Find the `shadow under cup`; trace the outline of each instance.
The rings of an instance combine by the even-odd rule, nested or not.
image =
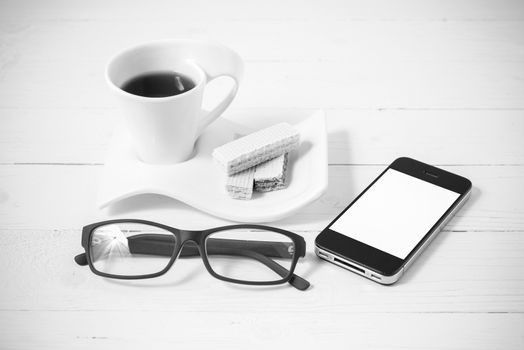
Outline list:
[[[133,147],[139,159],[146,163],[177,163],[187,160],[192,154],[195,140],[198,136],[198,120],[200,115],[204,88],[207,81],[206,74],[195,62],[184,58],[184,52],[178,48],[176,44],[163,42],[156,42],[129,49],[115,56],[109,63],[106,70],[106,80],[116,99],[123,117],[124,123],[129,133]],[[178,73],[190,79],[194,84],[193,88],[176,95],[161,97],[145,97],[126,92],[121,88],[129,81],[140,76],[160,72],[167,72]]]

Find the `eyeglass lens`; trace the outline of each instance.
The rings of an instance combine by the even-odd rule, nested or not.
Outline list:
[[[205,242],[207,258],[211,268],[216,274],[232,279],[255,282],[270,282],[280,280],[288,276],[292,265],[295,249],[293,241],[289,237],[276,232],[265,230],[241,229],[231,229],[214,233],[207,237]]]
[[[157,273],[165,269],[171,259],[176,240],[175,235],[168,231],[154,226],[135,223],[116,223],[98,227],[93,232],[91,236],[90,247],[90,258],[95,269],[100,272],[120,276],[138,276]]]

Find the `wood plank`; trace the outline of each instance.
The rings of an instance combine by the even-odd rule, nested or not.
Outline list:
[[[332,345],[341,348],[404,349],[408,348],[425,349],[521,349],[524,344],[521,335],[523,316],[519,314],[433,314],[429,315],[411,314],[400,315],[384,314],[343,314],[335,316],[331,314],[321,313],[308,314],[266,313],[249,314],[233,312],[219,314],[207,312],[197,314],[181,312],[37,312],[0,312],[0,334],[3,349],[24,349],[33,348],[57,350],[62,349],[113,349],[117,348],[136,349],[149,348],[153,343],[155,349],[171,349],[175,347],[231,349],[245,349],[247,344],[253,349],[281,348],[321,348]]]
[[[243,19],[231,20],[216,17],[211,20],[203,19],[177,18],[174,26],[172,20],[124,19],[96,22],[95,26],[92,21],[65,21],[25,22],[17,18],[7,19],[0,24],[0,37],[3,43],[4,57],[10,56],[18,64],[46,61],[64,65],[82,65],[103,63],[118,51],[132,45],[158,38],[180,37],[218,40],[235,49],[246,62],[339,62],[367,67],[370,63],[377,65],[393,62],[509,62],[520,62],[524,60],[523,39],[520,34],[524,29],[524,21],[406,21],[354,21],[337,20],[327,21],[316,18],[284,21]],[[103,35],[104,41],[96,40]]]
[[[81,251],[79,230],[0,230],[2,242],[0,263],[2,297],[0,301],[0,311],[44,311],[195,312],[227,313],[232,310],[239,313],[263,313],[312,314],[319,312],[335,315],[353,313],[498,313],[511,312],[524,313],[524,281],[520,269],[524,261],[524,241],[522,232],[443,232],[397,284],[388,288],[318,259],[313,252],[313,242],[316,232],[300,232],[307,239],[308,251],[297,267],[296,273],[310,281],[312,288],[303,293],[287,285],[268,287],[241,286],[216,280],[207,273],[200,259],[180,259],[166,275],[150,280],[124,281],[105,279],[95,275],[88,268],[76,265],[72,258]]]
[[[330,164],[388,164],[398,156],[409,156],[437,165],[462,164],[467,165],[524,164],[524,139],[521,134],[524,129],[524,111],[465,111],[399,110],[369,111],[336,109],[326,111]],[[0,130],[0,164],[32,163],[103,164],[113,129],[118,121],[116,109],[85,109],[26,110],[12,109],[2,110],[2,126]],[[257,112],[268,117],[282,117],[291,120],[305,111],[298,109],[268,109]],[[253,115],[254,109],[237,109],[226,112],[225,118],[242,122],[246,114]]]
[[[85,224],[107,218],[124,217],[145,218],[187,229],[199,229],[225,224],[227,221],[207,215],[175,200],[159,196],[145,195],[124,200],[105,210],[97,210],[95,205],[98,176],[100,176],[101,166],[80,166],[70,165],[64,166],[27,165],[23,166],[0,166],[0,228],[56,229],[79,228]],[[475,187],[471,198],[464,208],[447,226],[447,230],[460,231],[524,231],[524,200],[520,191],[524,178],[524,166],[446,166],[443,168],[470,178]],[[330,166],[329,171],[329,186],[326,193],[315,202],[307,206],[298,213],[275,224],[279,226],[296,230],[321,230],[368,184],[380,173],[384,166]]]
[[[0,58],[0,108],[107,108],[115,105],[104,85],[103,72],[105,63],[113,53],[126,46],[159,37],[196,37],[216,39],[232,46],[246,58],[246,76],[234,105],[243,108],[257,107],[356,108],[361,109],[394,108],[490,108],[495,109],[524,108],[523,64],[524,54],[522,37],[517,34],[524,30],[524,22],[494,23],[396,23],[336,22],[319,25],[306,21],[269,23],[246,20],[242,22],[220,22],[213,26],[203,22],[188,22],[187,29],[178,31],[170,22],[145,24],[147,30],[131,21],[105,23],[95,26],[90,22],[41,24],[8,22],[0,35],[3,48]]]
[[[237,108],[274,107],[380,109],[392,108],[441,109],[524,109],[524,65],[520,62],[449,62],[445,64],[438,62],[392,62],[385,60],[378,63],[354,64],[350,62],[250,62],[246,64],[246,73],[237,97],[232,105]],[[106,87],[103,76],[104,61],[81,62],[82,70],[78,69],[78,65],[47,61],[42,62],[11,64],[8,70],[4,70],[0,85],[0,108],[52,109],[71,108],[106,108],[116,106]],[[60,72],[61,79],[57,80],[56,72]],[[54,88],[44,88],[52,82]]]
[[[87,7],[82,1],[53,0],[28,6],[26,1],[3,0],[0,15],[3,19],[15,16],[22,19],[63,21],[72,20],[111,20],[128,19],[133,20],[147,18],[153,20],[166,19],[177,20],[181,17],[195,19],[212,19],[217,17],[229,19],[238,19],[251,18],[255,20],[265,19],[286,20],[318,18],[328,22],[333,19],[352,20],[463,20],[467,21],[476,20],[484,21],[491,20],[523,20],[522,3],[517,0],[484,1],[470,0],[432,0],[428,1],[406,0],[393,2],[386,0],[361,1],[355,0],[328,0],[321,3],[310,2],[306,4],[298,0],[282,2],[277,0],[263,1],[247,4],[240,0],[231,0],[213,3],[203,0],[189,2],[177,1],[175,6],[170,0],[156,0],[145,3],[130,4],[124,0],[112,1],[92,1]]]

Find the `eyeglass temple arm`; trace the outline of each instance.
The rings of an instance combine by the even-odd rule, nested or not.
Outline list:
[[[265,241],[237,240],[213,238],[207,238],[207,246],[208,250],[220,247],[224,247],[234,249],[239,249],[255,251],[267,257],[292,258],[294,254],[294,247],[293,243]],[[128,237],[128,244],[131,253],[137,253],[163,255],[171,256],[173,252],[174,242],[171,236],[162,234],[140,234]],[[198,249],[192,245],[185,245],[180,253],[180,257],[200,255]]]
[[[283,242],[259,241],[235,241],[226,239],[208,238],[208,244],[207,249],[209,254],[241,255],[250,257],[259,261],[267,266],[282,277],[287,276],[290,271],[268,257],[292,258],[294,253],[290,248],[294,244]],[[174,247],[173,241],[170,236],[159,234],[141,234],[128,237],[128,244],[131,253],[140,254],[150,254],[168,256],[172,256]],[[306,290],[310,285],[308,281],[293,273],[289,283],[299,290]],[[180,257],[200,256],[200,253],[197,246],[193,245],[185,245],[180,253]]]
[[[258,241],[236,241],[225,239],[210,238],[209,240],[215,243],[207,248],[216,248],[215,244],[219,245],[223,247],[256,251],[267,257],[292,258],[294,252],[290,248],[294,244],[282,242]],[[159,234],[140,234],[128,237],[129,248],[131,253],[156,254],[154,255],[172,256],[174,246],[171,236]],[[198,247],[185,245],[180,254],[180,257],[193,256],[199,255]],[[76,256],[75,260],[78,264],[83,266],[88,264],[85,253]]]

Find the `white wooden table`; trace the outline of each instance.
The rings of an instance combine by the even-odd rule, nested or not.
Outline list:
[[[0,1],[0,349],[182,348],[302,348],[524,349],[524,2],[499,0],[365,1],[190,1],[146,1],[139,6],[127,1]],[[307,238],[308,252],[296,271],[314,284],[304,293],[290,287],[250,288],[224,283],[210,277],[199,260],[182,261],[162,279],[130,283],[101,279],[73,262],[73,256],[80,252],[80,227],[102,219],[127,217],[150,219],[181,228],[205,228],[227,223],[167,198],[143,196],[126,201],[105,212],[95,208],[97,178],[103,167],[105,151],[117,118],[115,105],[104,84],[103,71],[107,58],[124,47],[157,38],[213,38],[237,50],[245,60],[246,72],[239,94],[226,115],[257,108],[326,109],[329,145],[329,188],[321,198],[292,217],[270,224],[297,232]],[[318,260],[313,253],[313,238],[396,156],[410,156],[466,176],[475,183],[472,198],[396,286],[384,287]]]

